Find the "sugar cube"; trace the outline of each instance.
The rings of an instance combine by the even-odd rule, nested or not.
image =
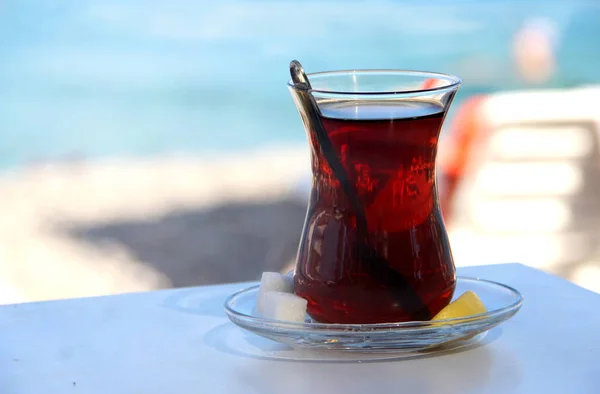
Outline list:
[[[307,307],[307,300],[294,294],[275,291],[270,291],[265,294],[263,309],[263,313],[264,317],[271,319],[290,322],[304,322],[305,320]]]
[[[257,297],[255,310],[259,314],[263,314],[263,309],[265,294],[272,291],[275,291],[287,293],[293,293],[294,289],[293,282],[293,277],[289,276],[285,276],[279,273],[273,272],[264,272],[261,277],[261,281]]]

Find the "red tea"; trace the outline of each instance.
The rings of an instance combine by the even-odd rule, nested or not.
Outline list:
[[[356,189],[366,219],[369,248],[374,249],[394,275],[376,275],[371,261],[356,247],[360,232],[357,228],[357,215],[322,152],[313,130],[308,131],[312,151],[313,187],[302,237],[298,253],[295,280],[296,293],[308,300],[308,312],[316,321],[336,323],[378,323],[429,319],[450,302],[454,291],[456,277],[451,251],[439,206],[435,178],[435,161],[439,134],[445,113],[442,107],[424,100],[391,105],[368,105],[352,106],[333,103],[320,106],[322,123],[351,183]],[[420,301],[408,303],[402,296],[408,290]]]

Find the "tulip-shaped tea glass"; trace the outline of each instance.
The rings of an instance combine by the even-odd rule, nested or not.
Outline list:
[[[294,280],[296,293],[308,301],[308,313],[315,321],[329,323],[377,323],[428,320],[451,301],[456,283],[455,267],[438,199],[435,165],[439,135],[446,114],[460,83],[460,79],[450,75],[426,72],[382,70],[355,70],[308,74],[308,84],[293,78],[288,85],[303,121],[311,150],[313,181],[306,217],[298,251]]]

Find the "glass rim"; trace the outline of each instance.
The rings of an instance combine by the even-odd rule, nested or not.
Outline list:
[[[329,95],[392,95],[446,92],[459,87],[462,82],[461,78],[447,73],[413,70],[391,69],[350,69],[346,70],[325,71],[306,74],[310,82],[311,77],[335,76],[358,74],[368,74],[372,75],[381,74],[390,74],[402,76],[410,76],[421,77],[425,80],[435,78],[449,82],[442,86],[433,87],[429,88],[415,89],[387,90],[356,92],[335,90],[331,89],[318,89],[312,88],[307,90],[313,93],[317,93]],[[290,78],[287,83],[290,88],[299,89]]]

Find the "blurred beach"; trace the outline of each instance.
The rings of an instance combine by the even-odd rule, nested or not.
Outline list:
[[[307,150],[279,148],[233,156],[206,157],[202,159],[178,157],[149,160],[120,159],[38,165],[5,173],[0,178],[0,189],[2,196],[0,230],[0,302],[77,297],[257,279],[263,271],[285,270],[294,257],[306,209],[307,189],[304,183],[309,167]]]
[[[286,87],[289,61],[297,57],[310,72],[335,69],[378,68],[434,70],[459,75],[464,82],[445,124],[451,124],[456,110],[471,96],[532,89],[567,88],[600,83],[600,46],[600,5],[594,1],[429,1],[329,1],[304,3],[303,29],[293,29],[298,1],[227,1],[213,4],[179,0],[167,3],[156,1],[57,1],[44,3],[12,0],[0,2],[0,185],[0,303],[87,296],[257,279],[261,271],[286,271],[291,268],[304,218],[311,179],[309,152],[301,121]],[[588,260],[570,272],[551,266],[538,267],[600,292],[600,262]],[[451,234],[456,245],[457,265],[476,264],[470,239],[459,229]],[[530,58],[530,46],[540,49]]]
[[[152,159],[111,159],[40,164],[4,172],[0,177],[0,218],[0,303],[8,303],[103,295],[177,287],[255,280],[265,271],[287,272],[292,269],[305,214],[310,182],[308,149],[278,147],[247,152],[243,154],[196,157],[164,157]],[[457,266],[500,263],[495,245],[449,227]],[[594,291],[600,291],[600,261],[584,261],[575,270],[563,271],[561,266],[544,265],[537,267],[558,274]],[[525,254],[522,250],[512,249],[510,253],[517,256]]]

